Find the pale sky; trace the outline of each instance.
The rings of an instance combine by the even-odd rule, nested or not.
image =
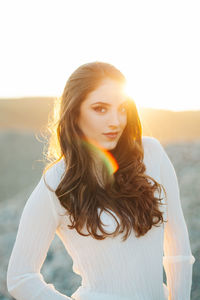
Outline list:
[[[62,92],[69,76],[81,64],[98,60],[111,63],[121,70],[128,80],[129,92],[138,106],[168,109],[173,110],[191,110],[200,109],[200,0],[181,1],[173,0],[136,0],[31,0],[0,0],[0,98],[35,96],[59,96]]]

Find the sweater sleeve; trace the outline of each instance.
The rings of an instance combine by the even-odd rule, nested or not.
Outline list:
[[[52,284],[47,284],[44,279],[40,271],[46,257],[50,245],[55,235],[56,229],[59,224],[59,219],[55,209],[55,205],[52,198],[51,193],[46,186],[44,180],[44,174],[42,177],[25,204],[21,217],[15,242],[8,264],[7,275],[7,288],[9,293],[17,300],[63,300],[70,300],[71,298],[58,292]]]
[[[167,198],[167,223],[165,223],[164,236],[164,250],[163,265],[165,270],[167,281],[167,285],[169,293],[169,297],[168,300],[190,300],[190,296],[192,281],[192,269],[195,259],[191,252],[189,237],[187,228],[182,209],[181,205],[179,188],[178,181],[174,167],[163,147],[162,147],[161,172],[161,182],[166,190]]]

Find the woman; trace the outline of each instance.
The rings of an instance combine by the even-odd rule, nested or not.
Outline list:
[[[47,157],[54,158],[53,163],[47,166],[38,184],[30,196],[23,210],[14,247],[9,262],[7,276],[8,291],[15,298],[21,300],[59,300],[64,299],[87,300],[148,300],[176,299],[189,300],[192,280],[192,266],[195,260],[191,252],[187,228],[182,211],[176,174],[173,166],[160,142],[155,138],[142,136],[142,128],[136,107],[133,101],[124,91],[125,78],[119,70],[110,64],[101,62],[93,62],[81,66],[69,77],[60,100],[54,110],[54,121],[50,121],[51,135]],[[73,270],[82,276],[82,284],[70,298],[54,289],[54,285],[45,283],[40,271],[55,233],[59,236],[73,260]],[[167,287],[163,282],[163,265],[167,276]]]

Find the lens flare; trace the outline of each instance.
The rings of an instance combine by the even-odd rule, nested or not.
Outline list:
[[[114,174],[118,169],[119,167],[117,162],[113,155],[107,150],[102,147],[95,141],[91,139],[87,140],[84,140],[83,138],[83,143],[91,150],[97,153],[99,156],[103,161],[107,168],[110,175]]]

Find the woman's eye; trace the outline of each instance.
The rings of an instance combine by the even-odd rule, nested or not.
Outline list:
[[[122,107],[121,110],[122,113],[125,113],[126,111],[126,107]]]
[[[97,106],[99,107],[95,107],[94,110],[98,112],[103,113],[106,111],[106,108],[105,108],[101,106]]]
[[[93,108],[96,112],[102,113],[105,113],[107,110],[108,109],[102,106],[98,106]],[[120,112],[122,113],[126,113],[127,111],[126,106],[125,108],[124,106],[120,108]]]

